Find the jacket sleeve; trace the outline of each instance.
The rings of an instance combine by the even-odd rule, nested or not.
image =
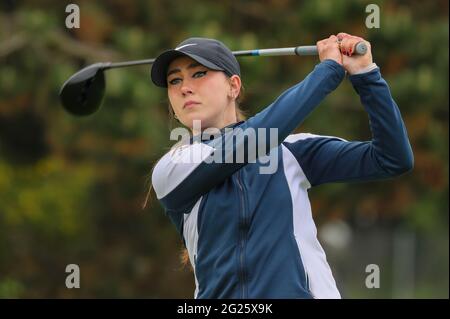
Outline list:
[[[328,94],[338,87],[345,75],[345,71],[341,65],[331,60],[325,60],[317,65],[311,73],[301,82],[285,91],[272,103],[263,110],[231,130],[222,134],[208,143],[199,142],[179,147],[168,153],[158,162],[153,171],[152,178],[152,183],[157,196],[167,212],[189,212],[199,198],[247,163],[261,156],[269,154],[270,150],[279,145],[311,112]],[[249,136],[248,131],[254,132],[257,152],[248,151]],[[234,160],[237,153],[243,154],[244,161]],[[275,141],[270,133],[274,127],[277,132]],[[213,159],[221,155],[224,160],[220,162]]]
[[[298,161],[307,178],[312,186],[330,182],[351,181],[361,181],[377,179],[395,176],[411,170],[413,166],[413,155],[407,132],[398,107],[392,97],[387,83],[381,76],[379,67],[367,73],[350,76],[350,80],[368,114],[372,137],[371,141],[359,142],[349,142],[339,138],[305,134],[290,135],[283,144],[291,151]]]

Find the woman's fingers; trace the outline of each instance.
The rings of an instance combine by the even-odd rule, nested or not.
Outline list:
[[[333,35],[330,36],[330,37],[319,41],[316,43],[318,47],[319,47],[322,49],[335,48],[339,48],[339,45],[337,36]]]
[[[354,38],[346,37],[341,42],[341,50],[342,54],[349,56],[350,56],[353,54],[354,50],[354,48],[359,40]]]
[[[346,55],[347,56],[352,56],[355,50],[355,48],[356,44],[365,40],[362,38],[357,36],[353,36],[346,33],[339,33],[337,36],[340,41],[341,45],[340,46],[342,54]]]
[[[331,59],[335,61],[340,64],[342,64],[342,56],[340,51],[339,50],[339,43],[338,39],[336,35],[330,35],[329,37],[317,42],[317,45],[320,61],[322,61],[326,59]]]
[[[339,41],[342,41],[344,38],[351,37],[351,35],[343,32],[341,32],[337,34],[337,39],[338,37]]]

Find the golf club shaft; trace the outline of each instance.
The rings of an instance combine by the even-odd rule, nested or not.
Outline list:
[[[234,51],[232,52],[236,57],[247,56],[274,56],[293,55],[304,56],[317,55],[318,51],[317,46],[313,45],[314,46],[303,46],[284,48],[259,49],[253,50]],[[156,59],[147,59],[145,60],[140,60],[124,62],[113,63],[109,62],[104,63],[102,69],[106,70],[106,69],[126,67],[131,66],[148,64],[152,64]],[[364,42],[359,42],[355,47],[355,54],[361,55],[366,54],[367,48]]]
[[[236,56],[271,56],[294,55],[303,56],[314,55],[318,55],[318,51],[317,46],[302,46],[286,48],[263,49],[257,50],[235,51],[232,53]],[[367,51],[367,45],[363,42],[358,42],[355,47],[355,54],[360,55],[364,55]]]

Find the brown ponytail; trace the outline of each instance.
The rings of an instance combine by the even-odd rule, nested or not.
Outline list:
[[[183,269],[184,268],[189,268],[192,272],[193,270],[192,265],[191,265],[189,257],[188,251],[183,245],[180,255],[180,261]]]

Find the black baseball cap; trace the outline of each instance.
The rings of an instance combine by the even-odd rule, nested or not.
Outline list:
[[[208,38],[192,37],[194,38],[189,38],[180,43],[175,49],[168,50],[160,54],[155,60],[152,65],[151,72],[151,79],[156,86],[163,87],[167,87],[167,73],[169,64],[176,58],[180,56],[187,56],[191,58],[206,67],[213,70],[223,71],[229,76],[236,75],[240,75],[240,67],[238,61],[230,50],[221,42],[217,40]]]

